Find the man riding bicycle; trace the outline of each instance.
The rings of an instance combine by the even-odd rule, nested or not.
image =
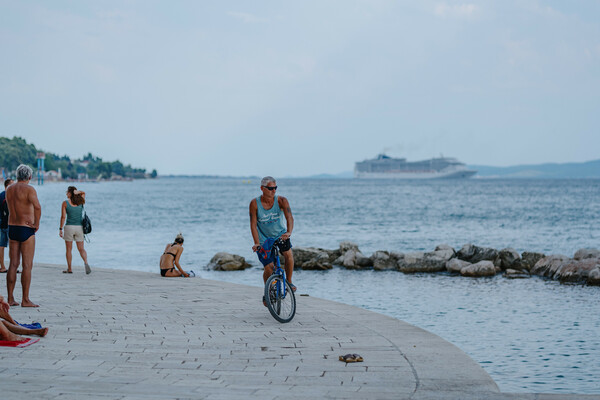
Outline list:
[[[284,197],[274,195],[277,188],[276,180],[270,176],[266,176],[261,181],[261,187],[262,195],[252,200],[249,207],[250,221],[250,226],[254,244],[252,248],[257,253],[259,260],[264,265],[263,279],[266,282],[273,272],[274,260],[270,249],[274,241],[284,258],[286,277],[293,291],[297,289],[292,283],[292,278],[294,263],[290,238],[293,228],[294,222],[291,209],[288,200]],[[286,224],[282,223],[285,216]],[[276,238],[281,240],[275,242]]]

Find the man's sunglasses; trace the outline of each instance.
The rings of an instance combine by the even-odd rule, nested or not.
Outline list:
[[[277,186],[272,187],[264,186],[262,186],[270,191],[272,191],[277,189]]]

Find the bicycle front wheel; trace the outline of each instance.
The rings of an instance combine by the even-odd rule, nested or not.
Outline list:
[[[295,296],[288,282],[284,281],[280,275],[271,275],[265,284],[265,291],[264,295],[266,300],[269,311],[276,320],[282,323],[290,322],[294,317],[296,309],[296,303]]]

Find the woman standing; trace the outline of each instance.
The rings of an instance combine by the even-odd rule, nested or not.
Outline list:
[[[183,251],[183,247],[182,245],[184,241],[182,234],[179,233],[172,244],[167,244],[163,253],[161,256],[159,265],[160,267],[161,276],[166,277],[181,277],[179,276],[189,277],[190,275],[183,270],[179,263],[179,260]]]
[[[85,192],[78,190],[73,186],[69,186],[66,193],[67,199],[62,204],[62,210],[59,231],[60,237],[65,239],[66,251],[67,269],[62,273],[72,273],[71,263],[72,261],[72,247],[73,241],[75,241],[79,252],[84,262],[86,274],[91,274],[91,269],[87,261],[87,254],[84,248],[84,238],[83,229],[81,224],[83,209],[83,205],[85,202]],[[64,233],[63,231],[64,224]]]

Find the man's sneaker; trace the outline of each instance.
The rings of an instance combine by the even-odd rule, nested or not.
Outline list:
[[[85,270],[86,274],[90,274],[91,273],[91,269],[88,263],[85,263]]]

